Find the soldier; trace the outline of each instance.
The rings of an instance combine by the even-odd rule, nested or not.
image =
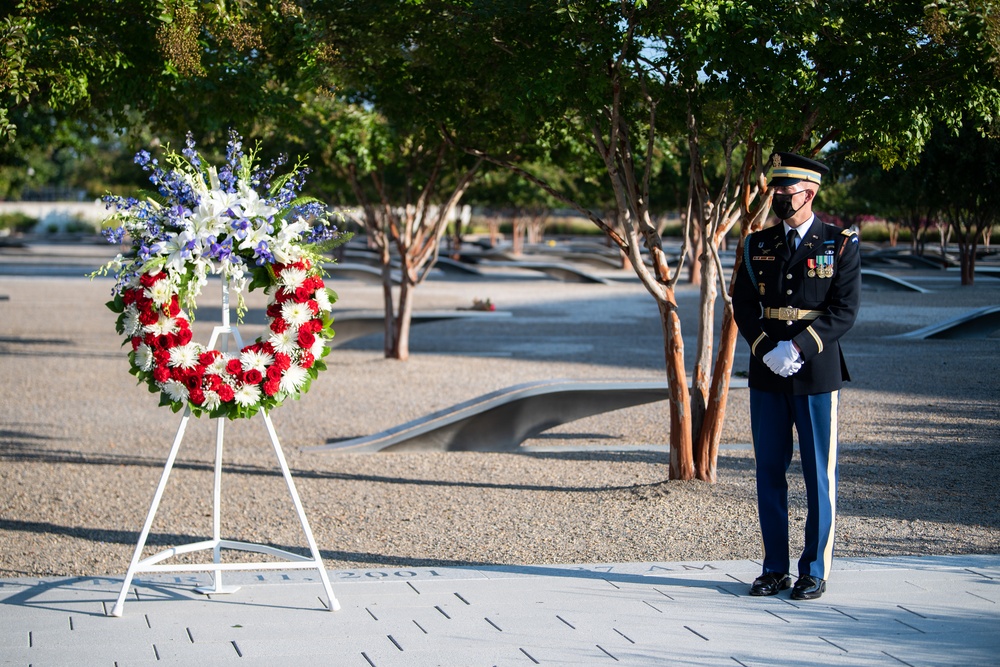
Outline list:
[[[773,189],[772,210],[782,223],[752,234],[745,239],[743,258],[734,289],[733,302],[736,324],[751,348],[749,374],[751,425],[755,456],[758,510],[764,550],[763,572],[750,587],[751,596],[774,595],[792,586],[790,572],[787,485],[786,474],[793,455],[793,425],[797,433],[808,502],[804,549],[798,562],[798,576],[790,597],[799,600],[818,598],[824,593],[833,555],[837,482],[837,431],[839,391],[849,376],[838,341],[854,325],[860,302],[860,253],[857,233],[817,221],[811,209],[823,175],[829,171],[824,164],[792,153],[773,153],[769,188]]]

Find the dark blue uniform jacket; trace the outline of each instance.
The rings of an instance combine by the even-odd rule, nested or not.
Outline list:
[[[738,273],[733,295],[734,317],[741,334],[751,346],[749,387],[761,390],[796,394],[817,394],[838,390],[850,378],[838,341],[855,324],[860,302],[860,250],[856,233],[815,220],[791,258],[784,236],[784,226],[779,224],[752,234],[746,239],[742,266]],[[774,374],[761,360],[781,340],[793,340],[800,350],[804,364],[798,372],[787,378]],[[788,320],[763,318],[763,308],[791,307],[820,311],[820,316],[812,320]]]

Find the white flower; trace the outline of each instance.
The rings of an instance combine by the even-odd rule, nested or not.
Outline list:
[[[153,301],[154,304],[161,306],[169,304],[173,296],[174,290],[169,280],[160,279],[144,290],[144,296]]]
[[[190,343],[183,346],[175,347],[170,350],[170,357],[168,363],[169,366],[187,369],[196,367],[199,363],[200,347],[196,344]]]
[[[146,326],[142,329],[147,333],[155,335],[165,335],[175,333],[179,330],[177,320],[162,313],[161,312],[157,322]]]
[[[261,391],[258,385],[245,384],[235,391],[235,401],[242,406],[249,406],[254,405],[259,402],[261,395]]]
[[[245,275],[244,270],[245,266],[242,262],[238,265],[234,264],[227,276],[230,281],[230,291],[237,296],[238,299],[242,299],[243,292],[246,292],[250,281]]]
[[[308,377],[308,370],[296,364],[292,364],[288,369],[284,371],[279,384],[280,390],[288,394],[295,394],[302,386]]]
[[[248,350],[241,353],[240,358],[241,364],[244,371],[255,369],[264,374],[268,365],[274,364],[274,357],[267,352],[251,350]]]
[[[172,379],[163,384],[162,387],[163,391],[168,395],[171,401],[178,402],[187,400],[189,393],[187,387],[181,382]]]
[[[286,268],[281,273],[279,281],[280,285],[284,286],[286,290],[293,291],[302,286],[308,276],[307,271],[297,268]]]
[[[274,237],[274,241],[271,246],[272,253],[279,262],[287,264],[292,263],[300,259],[303,253],[299,241],[301,236],[310,229],[309,223],[299,216],[295,221],[284,225]]]
[[[207,389],[204,393],[204,400],[201,407],[209,411],[216,410],[221,404],[221,400],[218,393]]]
[[[226,366],[229,360],[235,358],[229,355],[222,354],[215,357],[212,363],[206,367],[206,373],[218,375],[222,375],[226,373]]]
[[[147,372],[152,370],[155,364],[155,359],[152,348],[151,348],[145,344],[140,344],[135,353],[135,363],[140,369]]]
[[[212,235],[218,236],[226,230],[230,218],[227,211],[239,204],[240,199],[236,193],[229,193],[219,189],[211,189],[201,199],[191,218],[194,230],[200,236],[206,237]]]
[[[252,219],[257,217],[266,219],[275,215],[278,213],[278,209],[265,203],[259,196],[249,183],[241,179],[238,184],[238,188],[240,196],[238,207],[244,217]]]
[[[305,304],[292,301],[286,301],[281,308],[281,316],[288,324],[292,328],[296,329],[310,320],[313,316],[311,309]]]
[[[169,234],[163,250],[167,255],[166,268],[178,274],[183,274],[189,261],[193,257],[201,255],[200,240],[190,231],[186,230],[181,232]]]
[[[315,359],[320,359],[325,351],[326,340],[322,335],[317,335],[314,342],[309,351],[313,355]]]
[[[133,304],[129,304],[124,311],[125,316],[122,321],[125,336],[131,337],[141,330],[143,325],[141,324],[137,307]]]
[[[317,289],[314,297],[321,311],[326,312],[331,312],[333,304],[330,298],[329,290],[325,288]]]
[[[280,352],[286,354],[292,354],[298,348],[297,337],[296,333],[291,328],[281,333],[272,333],[269,339],[269,342],[276,352]]]

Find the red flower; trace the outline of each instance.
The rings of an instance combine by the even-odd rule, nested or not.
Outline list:
[[[263,384],[263,391],[265,395],[269,396],[273,396],[279,392],[280,386],[280,382],[277,380],[269,380]]]
[[[316,339],[315,335],[311,331],[307,331],[301,328],[300,328],[297,339],[300,346],[304,348],[311,348]]]
[[[180,308],[178,299],[177,295],[173,295],[171,301],[164,310],[172,317],[176,317],[180,312]]]
[[[282,371],[286,370],[290,368],[291,362],[291,358],[285,353],[278,352],[274,354],[275,360],[274,366],[279,368]]]
[[[183,379],[185,386],[191,391],[198,390],[200,391],[202,383],[202,376],[196,373],[192,373]]]
[[[266,373],[267,379],[272,381],[276,380],[280,380],[282,373],[282,369],[276,365],[272,365],[267,368]]]
[[[245,383],[254,385],[259,384],[263,381],[263,375],[259,370],[255,369],[250,369],[244,373],[242,378]]]
[[[228,385],[224,384],[219,388],[218,392],[221,402],[231,402],[234,398],[234,393],[233,389]]]
[[[315,291],[306,286],[302,285],[295,290],[294,297],[296,302],[300,303],[304,303],[308,301]]]
[[[266,314],[268,318],[273,319],[280,317],[281,313],[281,304],[276,302],[269,305],[266,310]]]
[[[279,317],[272,320],[270,327],[271,331],[278,334],[283,333],[288,330],[288,325],[286,321]]]
[[[303,352],[300,358],[299,363],[302,367],[308,369],[313,365],[315,359],[311,352]]]
[[[160,349],[153,349],[152,355],[155,362],[159,365],[166,365],[169,361],[170,355],[168,350]]]
[[[191,388],[189,392],[189,398],[192,404],[199,406],[203,404],[205,400],[205,396],[203,390],[199,388]]]
[[[170,369],[166,366],[162,365],[157,365],[153,371],[153,377],[156,382],[161,383],[165,383],[171,379]]]
[[[139,315],[139,322],[145,326],[149,326],[158,323],[159,317],[155,312],[148,310],[140,310]]]
[[[139,278],[140,284],[144,287],[150,287],[160,280],[167,276],[164,272],[161,271],[154,274],[148,273],[141,274]]]
[[[318,303],[315,299],[311,299],[306,302],[311,311],[313,315],[319,314],[320,308]]]
[[[294,294],[289,292],[283,288],[279,288],[275,294],[275,302],[278,304],[282,304],[292,299]]]
[[[133,351],[136,351],[142,343],[142,339],[136,335],[131,338],[131,343]]]
[[[212,364],[217,357],[221,355],[220,351],[212,349],[201,353],[199,356],[199,364],[203,366],[208,366]]]
[[[224,384],[221,377],[215,374],[209,374],[205,376],[208,387],[211,391],[220,392]]]
[[[239,376],[242,371],[242,365],[238,359],[232,359],[227,362],[226,369],[230,374],[234,375]]]
[[[181,328],[176,335],[176,339],[179,345],[182,346],[187,345],[192,339],[192,331],[188,328]]]

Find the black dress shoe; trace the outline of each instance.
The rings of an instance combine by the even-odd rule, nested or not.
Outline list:
[[[804,575],[797,580],[794,586],[791,594],[791,598],[797,600],[808,600],[820,598],[825,591],[826,585],[825,580],[808,575]]]
[[[784,573],[770,572],[766,572],[755,579],[750,589],[750,595],[755,596],[771,596],[775,595],[781,591],[789,588],[792,584],[790,576]]]

